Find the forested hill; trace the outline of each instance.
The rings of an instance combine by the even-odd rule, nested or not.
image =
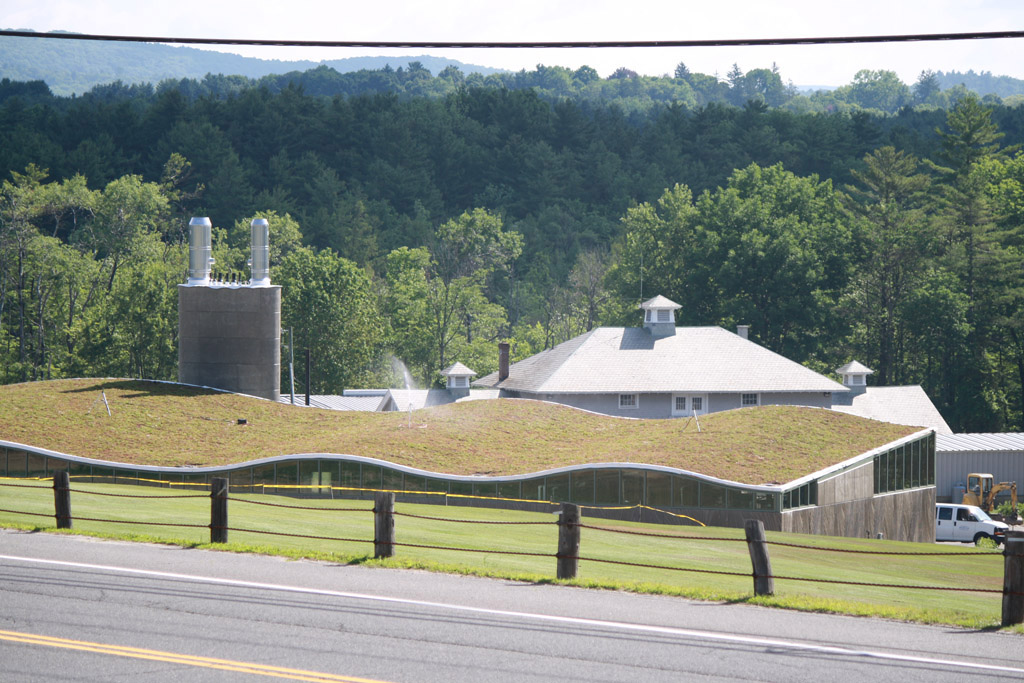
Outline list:
[[[56,98],[43,85],[0,82],[0,275],[0,383],[47,377],[122,376],[174,379],[176,370],[176,286],[185,274],[184,230],[191,215],[212,217],[217,268],[245,272],[248,220],[257,215],[271,220],[273,280],[284,287],[283,326],[294,328],[296,349],[311,348],[316,362],[311,388],[320,394],[391,382],[391,358],[403,359],[421,384],[437,383],[439,370],[458,360],[483,375],[496,367],[496,341],[511,340],[515,357],[524,357],[599,325],[636,325],[639,298],[662,294],[681,304],[682,325],[751,324],[752,339],[824,373],[855,358],[872,368],[877,384],[921,384],[957,431],[1024,429],[1024,155],[1024,109],[964,96],[947,109],[903,106],[894,116],[862,110],[794,111],[754,98],[742,105],[652,105],[628,110],[616,103],[549,97],[532,89],[463,86],[446,95],[374,94],[327,97],[290,85],[277,90],[248,83],[233,93],[198,97],[187,88],[98,88],[82,97]],[[861,78],[862,93],[883,93],[892,80],[878,74]],[[748,85],[737,72],[729,89]]]
[[[914,83],[903,83],[892,70],[860,70],[847,85],[815,91],[793,85],[774,66],[745,70],[735,63],[724,79],[691,71],[685,64],[667,65],[663,76],[641,76],[624,65],[604,79],[588,65],[576,69],[539,65],[534,70],[513,72],[424,55],[417,57],[357,57],[320,62],[265,60],[193,48],[153,44],[67,40],[1,36],[0,41],[0,77],[17,82],[42,81],[56,95],[84,94],[89,91],[107,92],[128,86],[132,92],[176,87],[192,97],[229,95],[247,87],[260,86],[276,92],[291,84],[300,85],[306,93],[328,96],[391,93],[401,96],[445,97],[463,86],[505,89],[530,89],[547,99],[569,98],[581,102],[616,103],[628,112],[668,103],[698,108],[713,103],[741,105],[754,98],[770,107],[822,112],[865,110],[893,113],[904,107],[921,105],[946,108],[969,91],[1011,105],[1024,101],[1024,80],[990,73],[923,71]]]
[[[269,75],[315,69],[320,63],[309,61],[288,61],[251,58],[210,50],[155,44],[66,40],[2,36],[0,40],[0,76],[15,81],[42,80],[55,95],[81,94],[96,86],[119,82],[127,84],[156,84],[166,79],[201,79],[208,74],[236,75],[254,79]],[[388,66],[395,70],[415,60],[436,73],[449,66],[455,66],[465,73],[479,73],[486,75],[500,71],[493,68],[466,64],[455,60],[421,56],[417,57],[357,57],[325,61],[324,64],[339,72],[382,69]]]

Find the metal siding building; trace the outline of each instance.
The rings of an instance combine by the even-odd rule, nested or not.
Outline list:
[[[1014,481],[1024,487],[1024,433],[977,433],[967,434],[937,435],[936,452],[936,494],[939,501],[951,501],[954,487],[966,483],[967,475],[972,472],[993,474],[995,481]]]

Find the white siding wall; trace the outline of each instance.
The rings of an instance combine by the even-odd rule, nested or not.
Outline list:
[[[966,484],[968,473],[987,473],[992,474],[996,482],[1007,481],[1015,481],[1018,485],[1018,497],[1024,497],[1024,451],[983,451],[977,452],[963,451],[945,452],[936,450],[936,496],[941,501],[950,501],[953,487],[960,483]],[[1001,494],[996,500],[1002,500],[1007,494]]]

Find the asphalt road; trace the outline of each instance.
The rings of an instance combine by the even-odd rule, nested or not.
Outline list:
[[[269,677],[315,681],[638,681],[723,680],[820,681],[824,680],[975,681],[1024,680],[1024,637],[1012,635],[685,600],[395,570],[387,570],[0,530],[0,681],[238,681]]]

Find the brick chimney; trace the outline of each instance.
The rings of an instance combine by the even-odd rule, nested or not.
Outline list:
[[[509,353],[510,345],[506,341],[498,344],[499,354],[499,358],[498,381],[503,381],[509,377]]]

